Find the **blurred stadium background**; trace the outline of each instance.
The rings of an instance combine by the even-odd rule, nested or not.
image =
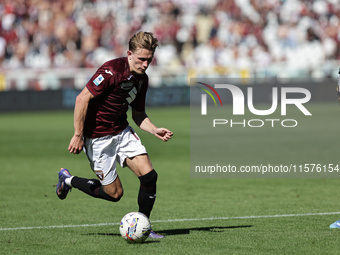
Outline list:
[[[0,110],[47,109],[72,108],[75,96],[84,86],[94,72],[103,62],[116,57],[125,56],[130,36],[140,30],[153,32],[160,41],[161,47],[157,50],[154,61],[148,71],[151,89],[149,99],[151,105],[165,104],[170,105],[189,103],[188,86],[190,77],[201,77],[268,78],[315,79],[319,82],[325,79],[335,80],[340,63],[340,0],[208,0],[58,0],[1,0],[0,5]]]

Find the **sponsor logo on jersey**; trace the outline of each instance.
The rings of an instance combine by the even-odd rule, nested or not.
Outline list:
[[[100,83],[104,80],[104,78],[101,74],[94,80],[93,79],[93,83],[97,86],[101,84]]]
[[[127,82],[122,82],[121,85],[120,85],[122,89],[126,90],[130,90],[133,86],[134,85],[133,81],[125,81]]]
[[[139,81],[139,85],[138,90],[140,90],[143,83],[143,81]]]

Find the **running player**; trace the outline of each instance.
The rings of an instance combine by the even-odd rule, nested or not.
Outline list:
[[[77,97],[74,110],[74,134],[70,142],[68,149],[70,153],[78,154],[84,149],[91,167],[99,179],[87,179],[71,175],[67,169],[62,168],[58,174],[59,181],[56,187],[56,193],[60,199],[65,199],[69,191],[74,187],[91,196],[118,203],[123,194],[123,188],[119,177],[116,171],[116,161],[123,167],[129,167],[140,180],[140,187],[138,197],[139,211],[149,217],[156,198],[156,190],[157,172],[154,170],[146,150],[137,134],[129,125],[127,118],[127,112],[130,105],[132,110],[132,118],[139,128],[152,134],[166,142],[172,137],[173,133],[169,129],[156,127],[150,120],[145,111],[145,98],[148,85],[148,77],[145,72],[153,58],[158,42],[151,32],[139,32],[131,37],[126,57],[114,59],[103,64],[92,77]],[[165,237],[152,231],[149,238],[161,238]]]

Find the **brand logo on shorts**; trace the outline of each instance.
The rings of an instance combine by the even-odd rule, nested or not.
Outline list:
[[[103,171],[100,170],[96,170],[94,171],[98,178],[102,181],[104,178],[104,176]]]

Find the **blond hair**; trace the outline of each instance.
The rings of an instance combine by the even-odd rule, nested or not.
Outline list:
[[[146,49],[154,53],[156,49],[159,45],[158,44],[158,39],[153,36],[153,33],[149,32],[143,32],[141,31],[133,35],[129,41],[129,50],[133,52],[135,52],[135,50],[139,48],[142,49]]]

